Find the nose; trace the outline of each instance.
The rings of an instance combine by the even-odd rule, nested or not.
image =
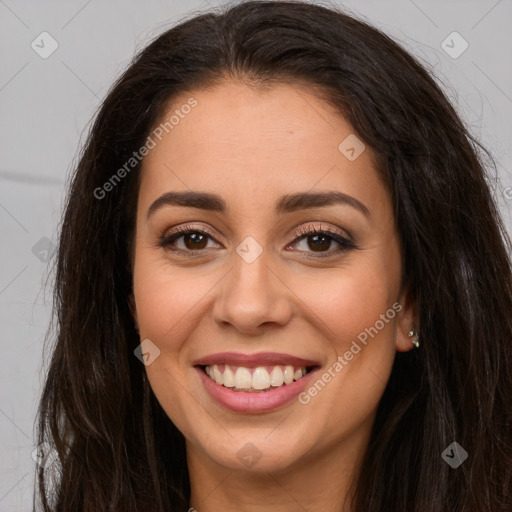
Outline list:
[[[237,254],[234,255],[234,263],[233,267],[222,280],[220,293],[216,298],[213,310],[214,321],[223,326],[231,325],[241,333],[254,334],[261,333],[262,327],[273,325],[284,326],[290,321],[292,314],[292,297],[293,293],[274,269],[270,268],[264,251],[256,260],[249,263]]]

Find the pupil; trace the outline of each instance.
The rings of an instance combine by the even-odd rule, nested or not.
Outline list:
[[[323,249],[327,250],[328,249],[330,245],[330,238],[324,235],[313,235],[315,236],[308,237],[308,243],[309,248],[313,250],[318,249],[322,250]],[[309,242],[312,239],[316,240],[313,244]],[[323,239],[323,242],[317,243],[319,239]]]
[[[184,240],[185,244],[188,249],[198,249],[204,248],[205,244],[206,238],[203,234],[199,233],[193,233],[185,235]],[[191,242],[191,244],[190,244],[186,242]]]

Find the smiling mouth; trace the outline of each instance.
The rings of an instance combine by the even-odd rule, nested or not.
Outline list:
[[[247,367],[223,364],[215,364],[211,365],[202,365],[201,368],[209,378],[218,384],[233,391],[252,393],[264,393],[288,385],[301,379],[315,368],[314,366],[301,366],[283,365],[261,366],[251,368]]]

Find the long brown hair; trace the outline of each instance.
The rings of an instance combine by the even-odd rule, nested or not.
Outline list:
[[[133,235],[140,162],[104,194],[96,193],[145,141],[175,95],[234,77],[252,84],[306,83],[338,110],[379,158],[379,171],[389,187],[402,248],[403,282],[418,305],[421,329],[421,349],[398,354],[379,408],[368,450],[355,491],[357,512],[413,512],[512,511],[512,279],[510,243],[490,191],[492,160],[473,138],[427,70],[385,34],[339,10],[301,2],[247,1],[194,16],[165,32],[143,49],[112,87],[96,117],[73,176],[64,215],[57,258],[55,294],[56,334],[49,370],[39,406],[39,443],[46,441],[58,452],[58,460],[46,470],[39,468],[36,494],[45,511],[187,511],[190,492],[184,438],[166,415],[151,391],[143,366],[133,353],[140,341],[133,326],[128,299],[132,282],[130,251]],[[470,456],[458,469],[452,469],[441,457],[442,452],[455,440]]]

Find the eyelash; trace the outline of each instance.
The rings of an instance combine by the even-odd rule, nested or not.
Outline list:
[[[296,230],[293,235],[294,239],[287,247],[300,241],[305,238],[317,235],[323,235],[338,243],[340,247],[334,251],[319,252],[309,251],[301,251],[314,254],[313,258],[319,258],[328,257],[352,249],[357,249],[354,243],[349,239],[341,235],[337,232],[327,227],[322,228],[318,226],[310,226]],[[185,235],[193,233],[198,233],[209,237],[218,243],[212,234],[203,228],[197,228],[193,226],[187,225],[176,228],[171,234],[160,237],[159,245],[163,248],[179,255],[192,256],[205,251],[205,249],[193,250],[187,250],[172,248],[172,244],[178,239]]]

